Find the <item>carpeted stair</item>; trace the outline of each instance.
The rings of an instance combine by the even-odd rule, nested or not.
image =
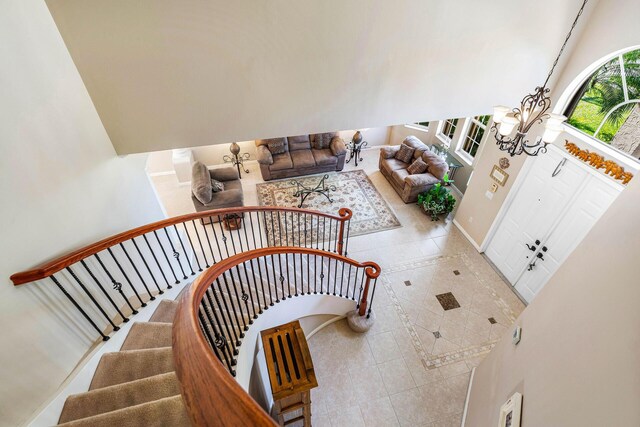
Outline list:
[[[180,392],[179,383],[174,371],[171,343],[172,324],[178,305],[176,301],[162,300],[149,322],[134,323],[119,352],[107,353],[102,356],[93,378],[88,392],[72,395],[67,398],[58,424],[67,427],[105,427],[109,426],[130,427],[191,426]]]

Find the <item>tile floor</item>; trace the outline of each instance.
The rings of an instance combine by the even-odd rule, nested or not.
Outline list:
[[[378,149],[363,151],[364,160],[357,168],[365,170],[376,187],[394,211],[402,224],[401,228],[351,238],[349,245],[349,256],[359,261],[376,261],[383,269],[373,305],[376,321],[372,329],[364,334],[353,333],[343,319],[326,327],[310,338],[309,342],[320,386],[312,392],[314,426],[459,426],[471,369],[479,363],[525,307],[499,276],[449,220],[433,222],[414,204],[405,205],[377,168]],[[174,175],[151,177],[168,216],[194,212],[189,186],[178,186]],[[250,174],[243,174],[242,181],[246,205],[258,204],[255,184],[262,181],[257,163],[249,163]],[[445,310],[436,296],[451,293],[460,307]],[[356,169],[353,165],[346,165],[345,170]]]

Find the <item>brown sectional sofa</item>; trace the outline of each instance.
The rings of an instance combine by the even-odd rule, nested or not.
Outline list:
[[[256,140],[257,152],[257,158],[264,181],[295,176],[342,170],[345,162],[346,148],[343,140],[335,132],[322,134],[292,136],[279,138]]]
[[[380,151],[379,168],[381,172],[391,184],[396,191],[405,203],[409,203],[417,201],[418,194],[428,191],[434,184],[441,182],[448,170],[448,165],[436,154],[430,151],[428,146],[423,143],[415,136],[409,136],[399,145],[382,147]],[[403,144],[415,149],[411,161],[412,162],[420,157],[427,165],[427,173],[410,174],[406,169],[411,165],[396,158],[395,157]]]

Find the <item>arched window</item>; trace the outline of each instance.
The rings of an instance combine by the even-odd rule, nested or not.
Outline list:
[[[619,55],[602,66],[585,81],[573,98],[566,109],[565,114],[568,118],[567,123],[577,129],[592,136],[602,142],[609,144],[613,147],[636,158],[640,158],[640,49]]]

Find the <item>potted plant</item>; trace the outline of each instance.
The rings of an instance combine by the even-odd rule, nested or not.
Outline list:
[[[433,222],[439,220],[439,215],[444,214],[448,214],[455,208],[456,200],[451,193],[450,190],[443,186],[442,183],[437,183],[432,188],[425,192],[418,195],[418,204],[423,208],[425,212],[431,216]]]

